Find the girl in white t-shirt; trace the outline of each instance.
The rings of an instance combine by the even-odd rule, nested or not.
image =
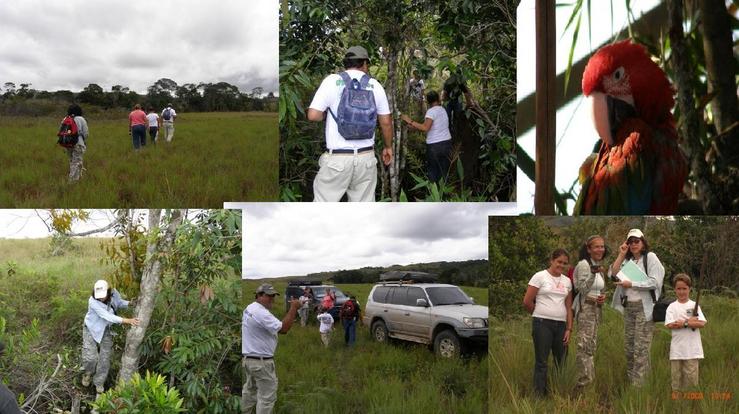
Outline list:
[[[692,284],[689,276],[682,273],[675,276],[673,284],[677,300],[668,306],[665,317],[665,326],[673,331],[670,346],[671,376],[672,391],[681,390],[698,386],[699,374],[699,360],[704,358],[700,333],[699,329],[704,327],[707,322],[699,306],[695,316],[694,312],[696,307],[695,302],[689,299],[690,289]]]
[[[441,102],[438,92],[431,90],[426,95],[426,100],[429,107],[425,115],[424,123],[419,123],[414,121],[406,114],[401,114],[401,119],[413,128],[426,133],[426,142],[427,146],[426,151],[427,175],[431,182],[438,182],[441,178],[445,177],[449,171],[452,147],[451,138],[452,138],[449,127],[449,119],[446,110],[441,106]]]
[[[534,384],[534,391],[539,397],[547,394],[547,373],[549,352],[553,354],[555,366],[559,367],[563,366],[566,347],[569,342],[573,322],[572,307],[572,285],[570,279],[563,274],[569,263],[569,255],[565,249],[557,249],[550,255],[550,264],[548,268],[537,273],[530,279],[523,303],[533,317],[532,326],[532,333],[535,355]]]

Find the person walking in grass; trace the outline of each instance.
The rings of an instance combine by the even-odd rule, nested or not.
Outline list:
[[[563,274],[569,263],[569,255],[565,249],[557,249],[550,255],[550,263],[548,268],[536,273],[529,281],[523,303],[528,312],[532,314],[532,333],[535,355],[534,380],[534,394],[540,397],[547,395],[547,380],[548,360],[550,351],[554,358],[555,368],[563,367],[572,328],[572,285],[570,279]]]
[[[667,307],[665,318],[665,326],[671,330],[671,338],[669,359],[671,363],[671,386],[673,391],[684,390],[698,386],[699,380],[699,362],[704,356],[701,339],[700,329],[704,328],[707,321],[700,307],[689,297],[692,284],[691,279],[687,274],[681,273],[674,277],[673,285],[677,299]]]
[[[360,313],[360,308],[355,296],[351,295],[350,298],[343,303],[339,314],[344,330],[345,345],[349,346],[353,346],[356,340],[356,326]]]
[[[149,107],[147,116],[148,124],[148,129],[151,141],[154,144],[156,144],[158,136],[158,132],[161,126],[161,123],[159,117],[154,111],[153,107]]]
[[[136,104],[133,111],[129,115],[129,134],[131,135],[134,149],[137,150],[146,145],[146,129],[149,122],[145,113],[142,109],[141,105]]]
[[[606,298],[604,293],[605,287],[603,260],[608,253],[604,238],[599,235],[593,235],[588,238],[581,248],[579,254],[579,261],[574,269],[573,280],[578,293],[574,300],[574,313],[578,326],[578,333],[576,343],[576,359],[577,377],[576,392],[581,392],[584,387],[593,382],[594,378],[594,356],[597,344],[597,333],[602,317],[602,308]]]
[[[278,333],[285,334],[289,331],[295,320],[300,303],[298,299],[291,299],[289,310],[281,322],[270,311],[274,305],[275,296],[280,294],[269,284],[262,284],[255,290],[255,301],[246,307],[243,313],[242,322],[242,365],[244,372],[245,380],[242,390],[241,410],[243,414],[251,413],[262,414],[272,413],[277,397],[277,388],[278,380],[275,367],[274,356],[277,345]]]
[[[451,162],[452,144],[452,137],[449,128],[449,119],[446,111],[441,105],[441,100],[438,93],[432,90],[426,96],[426,100],[428,104],[429,108],[426,112],[423,123],[415,122],[406,114],[401,114],[401,119],[413,128],[426,133],[426,161],[427,175],[430,181],[435,183],[447,176]]]
[[[83,330],[83,343],[82,356],[84,372],[82,380],[82,387],[89,387],[91,379],[98,394],[103,393],[110,365],[110,361],[113,343],[111,328],[111,324],[126,324],[134,326],[138,326],[140,322],[138,318],[124,318],[116,315],[118,310],[129,308],[129,301],[123,300],[119,292],[115,289],[111,289],[105,280],[98,280],[94,285],[92,294],[88,300],[88,310],[84,319]]]
[[[317,315],[317,318],[320,323],[319,330],[322,342],[327,349],[330,342],[330,335],[333,328],[334,320],[332,316],[326,308],[322,308],[321,313]]]
[[[171,142],[173,138],[175,129],[174,124],[175,120],[177,116],[176,111],[172,107],[172,103],[168,103],[166,108],[162,112],[161,117],[163,121],[163,130],[165,137],[166,142]]]
[[[71,147],[65,147],[69,160],[69,174],[68,178],[70,183],[79,181],[84,170],[83,165],[83,156],[86,151],[86,147],[89,134],[88,124],[86,120],[82,115],[82,109],[78,104],[73,104],[68,107],[67,116],[72,117],[77,128],[77,142]]]
[[[382,161],[388,166],[393,160],[392,140],[393,136],[391,112],[384,88],[379,82],[369,76],[369,57],[366,49],[360,46],[352,46],[346,52],[343,62],[345,71],[327,76],[322,82],[309,106],[307,117],[309,121],[321,122],[326,120],[325,139],[327,151],[320,156],[319,161],[320,168],[313,182],[314,201],[340,201],[345,193],[349,202],[360,201],[375,201],[375,190],[377,182],[377,161],[374,150],[376,125],[378,120],[383,137]]]
[[[654,304],[659,298],[662,288],[665,270],[656,254],[649,250],[649,246],[641,230],[632,228],[627,234],[627,238],[619,247],[619,253],[611,267],[611,274],[616,275],[627,262],[631,261],[646,275],[646,281],[635,281],[625,280],[616,282],[617,287],[614,293],[612,307],[624,315],[625,344],[624,351],[627,362],[627,377],[630,384],[638,387],[643,385],[650,370],[650,350],[654,332],[653,311]]]

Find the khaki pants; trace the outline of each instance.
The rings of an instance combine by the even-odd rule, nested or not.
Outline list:
[[[322,342],[326,348],[329,346],[330,340],[330,332],[322,333],[324,332],[320,333]]]
[[[698,386],[699,378],[699,359],[692,359],[688,360],[671,360],[671,385],[673,391],[684,390]]]
[[[320,169],[314,180],[313,186],[315,202],[338,202],[346,192],[349,202],[375,202],[375,190],[377,182],[377,159],[373,151],[368,151],[360,154],[335,154],[323,153],[319,159]]]
[[[87,327],[83,323],[83,334],[82,361],[85,374],[92,377],[93,384],[97,387],[103,387],[106,381],[108,375],[113,344],[110,328],[106,328],[100,344],[96,343]]]
[[[627,376],[630,383],[635,386],[641,386],[645,381],[646,376],[650,369],[650,351],[654,328],[654,323],[645,319],[643,307],[641,300],[636,302],[627,302],[624,312],[625,344],[625,351],[627,362]]]
[[[242,362],[245,377],[245,381],[242,390],[242,414],[272,414],[277,397],[278,380],[276,374],[274,359],[262,360],[243,357]]]
[[[171,121],[163,121],[163,123],[162,123],[166,141],[170,143],[173,138],[175,128],[174,127],[174,123]]]

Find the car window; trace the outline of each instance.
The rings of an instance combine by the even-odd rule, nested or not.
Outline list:
[[[458,304],[472,304],[474,303],[462,290],[455,286],[447,286],[445,287],[430,287],[426,289],[428,295],[431,302],[434,306]]]
[[[391,290],[392,294],[392,298],[387,298],[389,299],[389,303],[397,305],[406,305],[408,300],[407,293],[407,287],[393,287]]]
[[[388,287],[384,286],[377,286],[374,291],[373,294],[372,298],[374,302],[381,303],[387,303],[387,299],[388,293],[390,289]]]
[[[422,288],[416,287],[409,287],[407,293],[406,305],[411,306],[417,306],[416,299],[422,299],[427,300]]]

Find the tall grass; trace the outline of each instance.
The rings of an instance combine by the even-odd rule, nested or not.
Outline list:
[[[373,341],[367,327],[358,326],[356,346],[352,348],[344,347],[342,326],[337,322],[328,350],[321,343],[317,325],[313,323],[304,328],[297,322],[286,335],[280,335],[275,358],[279,383],[276,413],[371,413],[375,414],[440,413],[481,413],[487,411],[487,390],[488,372],[486,360],[474,357],[461,360],[445,360],[438,358],[424,345],[394,341],[389,344],[380,344]],[[342,292],[354,294],[363,306],[373,284],[338,284]],[[280,294],[274,304],[273,312],[279,319],[284,316],[285,304],[283,296],[286,282],[276,280],[273,284]],[[252,303],[255,289],[262,281],[249,280],[243,283],[244,304]],[[462,288],[474,297],[477,303],[487,303],[486,288]]]
[[[116,208],[146,205],[150,207],[222,207],[224,201],[259,201],[276,200],[278,196],[278,140],[277,115],[270,113],[187,113],[178,117],[173,141],[167,144],[163,139],[154,147],[146,137],[148,145],[142,151],[134,152],[128,130],[127,117],[112,119],[104,114],[89,116],[90,137],[84,159],[85,172],[81,181],[73,185],[67,183],[69,168],[66,152],[56,144],[56,133],[61,117],[0,117],[0,127],[3,131],[3,149],[0,153],[0,205],[7,207],[83,207]]]
[[[534,358],[530,318],[517,319],[503,322],[491,320],[490,365],[490,412],[535,413],[670,413],[674,412],[697,413],[739,413],[738,397],[739,383],[736,376],[739,371],[739,358],[736,353],[739,348],[739,335],[735,332],[739,322],[739,303],[736,299],[705,295],[700,299],[709,324],[701,332],[705,358],[700,363],[700,390],[703,398],[691,399],[699,395],[683,395],[673,400],[670,381],[669,348],[671,333],[662,325],[656,327],[651,350],[651,371],[644,386],[640,388],[631,387],[626,380],[626,361],[624,353],[623,316],[609,307],[604,307],[604,319],[598,331],[598,346],[595,358],[595,381],[579,397],[573,394],[576,383],[575,363],[577,324],[571,341],[565,366],[559,374],[550,375],[551,393],[547,398],[538,399],[533,396],[533,374]]]

